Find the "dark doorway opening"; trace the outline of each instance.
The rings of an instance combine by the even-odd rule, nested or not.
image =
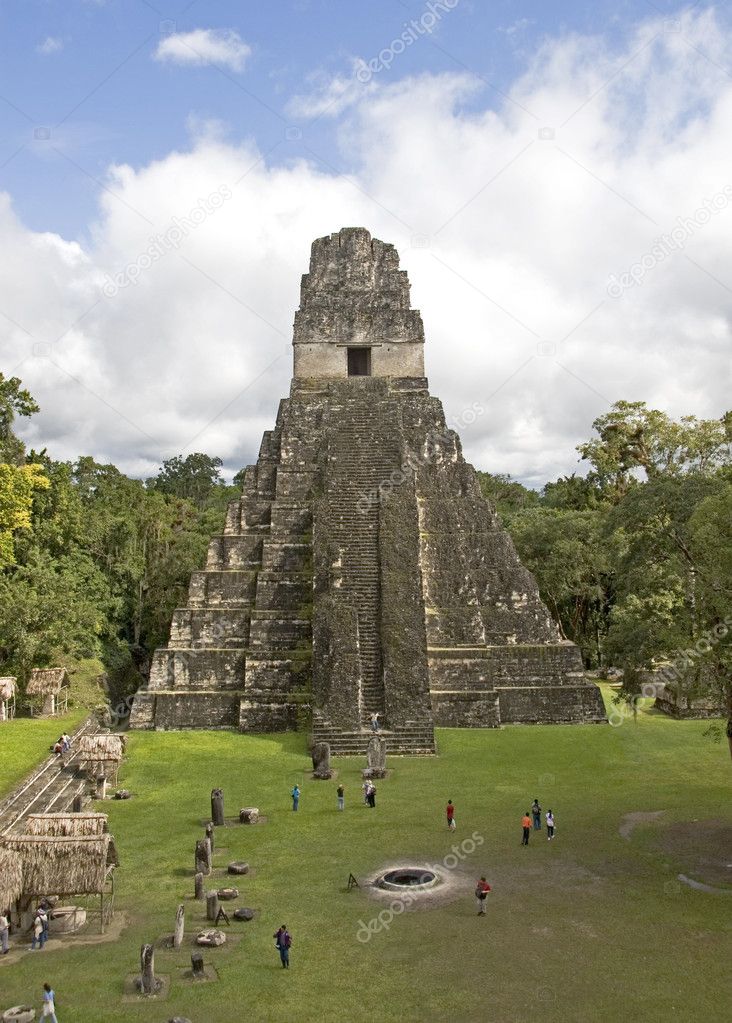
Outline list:
[[[348,368],[348,376],[367,376],[371,375],[371,348],[361,347],[357,348],[347,348]]]

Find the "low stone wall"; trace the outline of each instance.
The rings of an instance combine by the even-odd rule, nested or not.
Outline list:
[[[241,694],[235,692],[225,693],[218,691],[202,692],[161,692],[154,694],[154,721],[156,730],[201,729],[229,729],[238,727]]]
[[[497,688],[500,710],[500,718],[503,723],[585,723],[606,722],[606,716],[601,693],[596,686],[587,683],[575,685]]]
[[[500,725],[499,697],[495,690],[471,690],[463,689],[458,691],[431,691],[431,701],[434,723],[438,727],[481,728],[494,728]]]

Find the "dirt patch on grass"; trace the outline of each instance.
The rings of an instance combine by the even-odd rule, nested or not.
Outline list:
[[[664,809],[659,811],[636,811],[625,814],[622,819],[618,829],[621,836],[626,840],[630,840],[633,831],[637,825],[656,821],[665,813]]]
[[[727,885],[732,892],[732,824],[716,819],[702,821],[678,822],[667,826],[660,832],[658,841],[662,850],[677,861],[683,874],[693,881],[716,887]]]

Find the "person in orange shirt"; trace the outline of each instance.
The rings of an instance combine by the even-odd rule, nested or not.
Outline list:
[[[522,819],[522,828],[523,830],[522,845],[527,847],[529,843],[529,837],[532,825],[531,818],[528,811],[526,811]]]

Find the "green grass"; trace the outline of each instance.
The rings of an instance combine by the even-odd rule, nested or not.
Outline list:
[[[79,709],[54,719],[42,719],[20,718],[0,723],[0,799],[4,796],[49,755],[49,749],[63,731],[73,731],[89,712]]]
[[[731,770],[727,749],[704,738],[705,722],[674,722],[645,708],[620,726],[520,727],[480,731],[440,730],[438,759],[391,759],[391,776],[379,784],[376,811],[360,804],[360,759],[335,760],[347,797],[346,812],[336,812],[335,782],[312,782],[301,735],[250,737],[224,733],[133,734],[121,780],[135,795],[129,802],[105,804],[120,852],[117,907],[130,915],[130,924],[117,943],[27,955],[17,964],[0,966],[1,1007],[33,999],[46,979],[57,988],[60,1023],[160,1023],[179,1013],[197,1023],[231,1023],[236,1019],[400,1023],[415,1021],[652,1021],[718,1019],[724,1003],[719,982],[728,969],[732,895],[706,895],[675,884],[676,873],[691,869],[659,851],[651,825],[642,826],[628,842],[617,831],[625,812],[665,809],[665,822],[729,818]],[[191,949],[156,953],[156,972],[172,977],[165,1003],[122,1004],[124,977],[136,970],[140,944],[171,933],[177,902],[185,901],[188,930],[200,926],[201,906],[191,901],[193,853],[214,785],[224,788],[227,817],[246,805],[258,805],[269,821],[261,826],[217,829],[216,864],[245,857],[255,873],[240,880],[240,903],[261,910],[258,920],[230,928],[242,941],[205,955],[219,972],[219,982],[191,988],[180,979]],[[357,940],[358,928],[384,907],[362,890],[344,891],[349,871],[366,880],[391,861],[440,861],[474,831],[483,842],[455,873],[464,889],[458,900],[427,910],[405,912],[365,944]],[[520,847],[520,817],[535,795],[557,815],[557,838]],[[284,920],[293,934],[292,969],[282,971],[270,936]],[[485,920],[475,914],[473,887],[483,872],[494,887]],[[442,814],[448,797],[456,803],[457,833],[448,834]],[[288,794],[295,780],[303,786],[300,811],[291,813]]]

